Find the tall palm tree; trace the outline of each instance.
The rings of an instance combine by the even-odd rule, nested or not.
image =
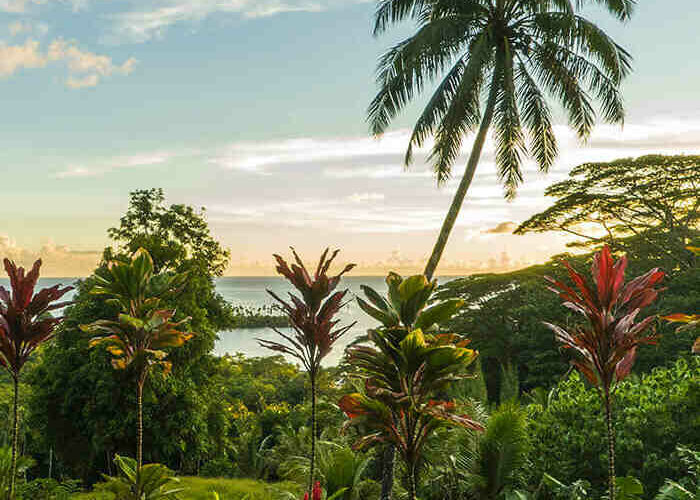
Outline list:
[[[441,79],[414,126],[405,157],[407,167],[412,161],[414,148],[423,146],[431,136],[435,140],[429,157],[439,184],[444,184],[450,177],[452,164],[459,158],[464,135],[475,130],[476,136],[465,170],[425,270],[425,276],[432,278],[473,178],[489,129],[493,125],[496,144],[496,162],[507,199],[512,199],[523,180],[521,166],[524,158],[530,154],[544,173],[553,165],[558,151],[547,95],[562,105],[570,124],[581,139],[589,138],[597,116],[593,103],[597,99],[603,120],[612,123],[623,123],[624,109],[620,93],[621,80],[630,72],[631,56],[598,26],[578,13],[580,6],[591,1],[601,4],[622,21],[630,18],[635,1],[629,0],[380,0],[375,17],[374,34],[382,34],[392,25],[410,19],[417,21],[418,28],[415,34],[391,48],[380,59],[377,77],[380,90],[368,108],[368,118],[374,135],[381,136],[396,116],[431,83]]]

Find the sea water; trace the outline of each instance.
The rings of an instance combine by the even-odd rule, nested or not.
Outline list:
[[[346,299],[347,304],[336,317],[340,320],[339,326],[355,324],[339,341],[323,364],[336,364],[342,355],[345,346],[358,336],[364,334],[367,329],[377,325],[376,321],[364,313],[357,304],[355,297],[362,296],[361,285],[368,285],[382,295],[386,295],[387,287],[383,277],[363,277],[353,276],[343,278],[338,289],[349,289]],[[279,277],[223,277],[216,280],[216,290],[227,301],[233,304],[256,308],[266,305],[273,305],[275,301],[266,290],[270,290],[285,299],[292,289],[288,282]],[[219,338],[215,346],[215,354],[219,355],[241,353],[247,356],[267,356],[275,353],[260,346],[257,339],[274,340],[282,340],[271,328],[246,328],[219,332]],[[60,283],[64,285],[72,284],[79,278],[40,278],[38,288],[48,287]],[[0,278],[0,284],[7,288],[9,284],[7,279]],[[74,292],[71,292],[64,297],[68,301]]]

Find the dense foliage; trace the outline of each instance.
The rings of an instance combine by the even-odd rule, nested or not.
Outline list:
[[[646,498],[652,498],[667,478],[683,479],[686,471],[676,448],[681,444],[697,450],[700,443],[700,361],[697,357],[689,361],[679,360],[667,368],[656,368],[650,373],[632,377],[621,383],[617,391],[615,404],[617,444],[617,475],[638,477],[645,486]],[[607,479],[607,462],[604,418],[600,398],[595,389],[588,386],[579,375],[573,374],[552,389],[548,397],[528,407],[530,431],[532,435],[531,471],[533,483],[546,471],[568,484],[582,478],[590,481],[598,492],[604,490]]]
[[[556,257],[548,263],[502,274],[477,274],[448,282],[439,289],[438,298],[462,298],[466,303],[457,316],[445,325],[452,331],[466,333],[472,341],[472,346],[479,350],[490,401],[498,401],[502,390],[506,392],[526,393],[538,387],[551,387],[568,371],[568,362],[560,356],[554,336],[542,322],[565,324],[573,320],[574,312],[559,306],[560,300],[545,288],[544,276],[565,279],[568,272]],[[649,308],[649,313],[664,315],[682,311],[700,311],[700,267],[694,266],[670,274],[665,281],[666,289],[659,300]],[[656,366],[661,366],[679,357],[689,357],[695,336],[692,330],[676,332],[674,326],[662,322],[656,326],[660,336],[657,345],[640,348],[634,372],[647,372]],[[640,274],[655,266],[652,259],[630,261],[628,272],[633,275]],[[566,257],[574,268],[583,272],[590,264],[590,255],[570,256]],[[508,387],[508,373],[512,370],[516,376],[510,379],[510,383],[516,382],[519,386],[514,389]]]
[[[187,286],[175,297],[164,298],[163,306],[177,310],[181,317],[190,317],[189,327],[198,334],[170,356],[172,372],[169,378],[152,377],[144,392],[145,437],[144,461],[161,462],[181,471],[196,471],[203,460],[216,451],[218,440],[215,428],[209,428],[209,414],[217,399],[206,397],[213,368],[213,359],[210,355],[218,331],[228,328],[233,320],[232,308],[216,293],[214,280],[222,271],[227,254],[209,233],[204,216],[191,208],[179,205],[165,207],[161,190],[133,192],[130,206],[119,227],[110,230],[117,246],[105,249],[105,262],[126,258],[142,247],[153,257],[154,271],[187,275]],[[51,449],[55,457],[57,472],[90,481],[98,479],[98,471],[111,472],[113,454],[132,455],[136,434],[136,413],[127,410],[136,407],[137,395],[129,381],[134,379],[131,370],[113,371],[109,353],[100,349],[90,349],[90,336],[78,327],[101,318],[116,317],[119,307],[106,301],[104,297],[90,293],[96,283],[95,277],[89,277],[77,284],[76,303],[65,311],[66,318],[54,342],[42,353],[41,361],[28,377],[32,387],[29,410],[38,441],[34,443],[40,462],[45,463]]]

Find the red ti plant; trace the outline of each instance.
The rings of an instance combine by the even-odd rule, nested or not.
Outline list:
[[[550,289],[561,297],[565,306],[585,317],[585,323],[577,326],[572,330],[546,323],[555,333],[556,338],[564,347],[574,352],[572,363],[600,393],[605,407],[609,453],[609,500],[615,500],[615,439],[612,410],[613,396],[618,382],[624,379],[630,372],[634,363],[638,346],[655,342],[656,335],[652,328],[655,317],[650,316],[638,322],[640,311],[652,304],[663,289],[656,288],[666,275],[658,269],[654,269],[641,276],[626,282],[624,277],[627,259],[623,256],[615,263],[609,249],[606,245],[594,258],[591,271],[593,282],[592,286],[586,279],[565,262],[570,278],[575,283],[573,287],[548,277]]]
[[[18,418],[18,393],[21,370],[32,354],[42,343],[52,338],[56,327],[63,318],[51,315],[50,311],[59,309],[69,304],[69,302],[55,302],[73,288],[59,285],[45,288],[34,294],[42,262],[38,259],[27,274],[22,266],[18,268],[10,259],[4,259],[4,267],[10,279],[11,292],[0,285],[0,364],[11,374],[14,385],[13,410],[12,453],[10,488],[8,494],[9,498],[13,498],[16,478],[18,434],[19,425]]]
[[[295,262],[290,265],[280,256],[275,254],[277,272],[293,285],[300,295],[289,293],[290,301],[284,300],[268,289],[268,293],[278,302],[280,308],[286,315],[293,331],[289,334],[273,328],[288,344],[258,339],[260,345],[269,349],[289,355],[301,361],[309,375],[311,388],[311,448],[309,482],[308,489],[312,490],[314,482],[315,455],[317,427],[316,416],[316,385],[322,359],[329,354],[335,342],[356,324],[338,327],[339,320],[333,319],[345,304],[344,299],[349,290],[335,291],[342,276],[354,268],[356,264],[347,264],[338,275],[329,276],[328,271],[339,250],[336,250],[329,255],[329,249],[324,250],[312,278],[298,254],[292,249]]]
[[[320,482],[316,481],[311,492],[311,498],[309,495],[309,491],[305,492],[304,496],[304,500],[321,500],[322,498],[322,492],[320,484]]]

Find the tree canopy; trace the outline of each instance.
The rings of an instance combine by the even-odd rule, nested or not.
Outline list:
[[[229,254],[210,234],[204,214],[182,204],[166,206],[162,190],[151,189],[132,192],[129,207],[119,226],[108,231],[116,246],[105,249],[102,269],[108,260],[126,260],[137,248],[145,248],[152,256],[156,272],[187,275],[187,285],[179,294],[163,298],[163,307],[176,310],[179,318],[190,317],[190,328],[198,334],[182,347],[168,354],[173,368],[170,378],[151,377],[144,391],[145,435],[145,460],[161,462],[181,470],[194,470],[200,460],[216,447],[215,428],[209,429],[208,411],[216,402],[206,396],[213,367],[211,352],[219,331],[227,329],[233,322],[232,307],[216,292],[214,279],[223,272]],[[134,380],[132,370],[116,371],[111,368],[109,354],[102,349],[90,350],[90,335],[81,331],[79,326],[101,318],[115,317],[119,307],[108,302],[103,296],[90,293],[96,282],[95,275],[79,282],[74,305],[66,309],[66,319],[53,343],[47,347],[38,366],[29,374],[33,392],[30,404],[31,416],[47,442],[46,450],[51,447],[64,470],[74,476],[89,480],[96,479],[98,470],[110,470],[113,453],[131,454],[135,437],[136,393],[129,382]]]
[[[618,250],[625,250],[633,261],[643,253],[646,258],[657,260],[670,269],[689,266],[694,260],[694,255],[685,247],[700,236],[700,156],[652,156],[622,159],[607,163],[585,163],[573,169],[568,178],[547,188],[545,195],[557,199],[551,206],[522,223],[516,230],[516,235],[531,232],[562,231],[578,237],[573,246],[598,247],[605,243]]]

